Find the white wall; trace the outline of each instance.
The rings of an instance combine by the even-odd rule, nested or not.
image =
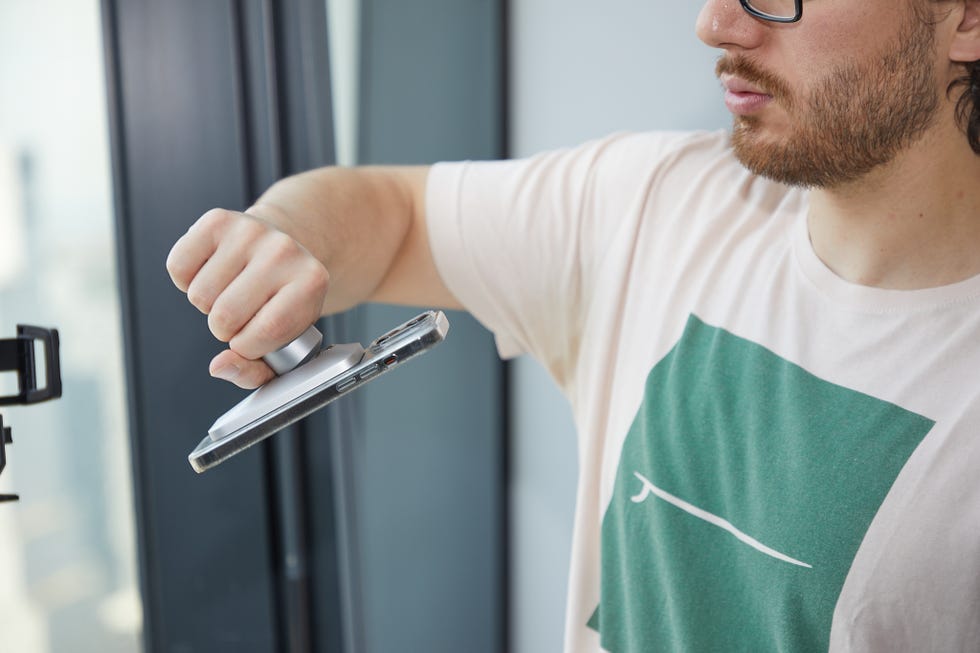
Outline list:
[[[721,128],[730,123],[713,70],[717,53],[697,41],[693,26],[701,4],[694,0],[670,3],[659,0],[517,0],[511,3],[511,61],[510,152],[521,157],[546,149],[573,144],[619,130]],[[512,591],[510,611],[513,653],[541,653],[561,650],[577,468],[575,435],[568,405],[541,367],[524,357],[513,365],[512,402],[512,474],[510,492],[512,515]]]

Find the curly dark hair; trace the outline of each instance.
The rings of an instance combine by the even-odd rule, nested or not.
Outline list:
[[[964,65],[964,74],[956,79],[949,85],[947,92],[951,95],[960,89],[960,96],[957,101],[956,114],[958,123],[967,135],[970,145],[974,152],[980,155],[980,61],[975,61]]]

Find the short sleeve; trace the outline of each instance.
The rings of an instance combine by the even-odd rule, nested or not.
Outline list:
[[[499,353],[506,358],[527,352],[540,360],[562,386],[574,368],[586,314],[594,288],[595,273],[616,234],[644,201],[645,181],[684,135],[665,133],[660,134],[618,134],[577,147],[547,152],[530,158],[512,161],[439,163],[430,170],[426,196],[426,218],[433,257],[444,283],[461,303],[495,335]]]

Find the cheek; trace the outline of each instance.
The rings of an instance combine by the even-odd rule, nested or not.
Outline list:
[[[810,10],[812,5],[806,5],[803,19],[807,21],[806,30],[786,34],[788,40],[792,42],[796,54],[789,77],[804,83],[821,78],[829,71],[844,66],[849,66],[879,55],[890,46],[886,35],[899,33],[901,20],[896,11],[883,11],[877,2],[870,0],[863,2],[855,2]]]

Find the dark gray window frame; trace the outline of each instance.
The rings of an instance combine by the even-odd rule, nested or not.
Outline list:
[[[163,265],[169,247],[197,215],[214,206],[243,209],[277,177],[331,162],[333,152],[324,0],[227,0],[223,2],[102,0],[138,539],[146,651],[500,651],[506,643],[505,375],[488,336],[466,315],[453,314],[450,340],[416,364],[313,416],[295,428],[199,477],[185,460],[214,418],[244,394],[207,377],[206,363],[219,347],[208,335],[204,320],[169,283]],[[449,158],[493,158],[503,155],[503,6],[501,2],[396,2],[364,1],[364,76],[376,84],[362,99],[361,149],[375,162],[423,162]],[[324,326],[331,339],[367,341],[407,311],[373,305],[329,320]],[[429,135],[424,144],[392,140],[385,128],[411,132],[413,120],[427,113],[451,127]],[[407,112],[388,95],[411,77],[441,89]],[[421,43],[438,44],[456,63],[433,71],[440,49],[416,52],[416,66],[405,68],[406,58],[377,53],[383,44],[405,53]],[[394,492],[411,508],[415,534],[398,543],[398,516],[387,511]],[[426,19],[405,30],[389,19],[402,3]],[[419,470],[425,464],[444,471],[466,469],[466,487],[456,487],[463,474],[434,477]],[[384,594],[379,573],[394,569],[416,574],[391,579]],[[453,504],[431,503],[448,489],[460,496]],[[429,587],[408,587],[405,579],[428,578]],[[398,473],[385,475],[395,457],[406,464]]]

